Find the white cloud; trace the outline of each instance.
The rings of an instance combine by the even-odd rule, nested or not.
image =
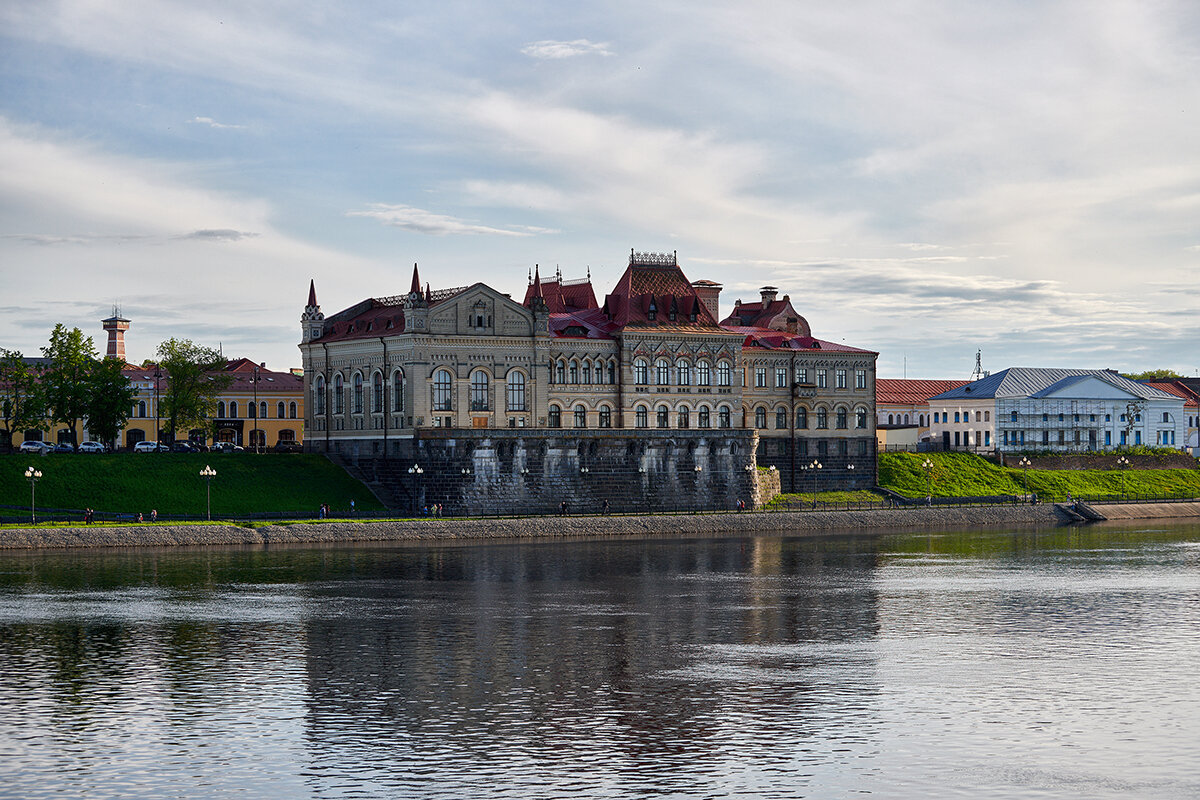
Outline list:
[[[188,120],[188,124],[204,124],[216,129],[242,129],[246,126],[240,125],[228,124],[220,123],[209,117],[198,116]]]
[[[450,235],[492,235],[516,237],[528,236],[551,231],[527,226],[520,226],[506,229],[477,224],[458,218],[404,205],[393,205],[377,203],[370,205],[367,210],[345,212],[347,216],[372,218],[391,226],[417,233],[439,236]]]
[[[543,40],[528,44],[521,49],[522,53],[533,58],[542,59],[560,59],[586,55],[594,55],[609,56],[613,55],[607,43],[594,43],[584,38],[570,41]]]

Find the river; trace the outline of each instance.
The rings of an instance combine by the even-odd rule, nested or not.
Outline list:
[[[686,538],[0,553],[0,798],[168,797],[657,798],[1196,798],[1200,791],[1200,525],[842,536]]]

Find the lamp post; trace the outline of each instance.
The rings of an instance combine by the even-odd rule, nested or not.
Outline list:
[[[927,504],[931,505],[932,491],[932,471],[933,465],[932,461],[927,458],[923,461],[922,466],[927,471]]]
[[[207,511],[207,519],[211,522],[211,481],[216,476],[217,472],[208,465],[198,473],[206,481],[207,487],[207,501],[206,505]]]
[[[413,512],[415,516],[419,508],[420,501],[419,490],[419,480],[424,471],[419,464],[413,464],[408,470],[408,474],[412,476],[413,488]]]
[[[254,412],[253,416],[254,420],[254,427],[252,436],[254,440],[254,449],[255,453],[260,453],[260,442],[258,421],[260,410],[258,406],[258,398],[257,389],[259,381],[259,375],[260,367],[256,364],[253,369],[253,392]]]
[[[156,362],[154,374],[155,386],[155,399],[154,404],[155,410],[156,432],[155,441],[156,445],[155,452],[159,451],[157,446],[161,443],[160,421],[159,398],[159,386],[161,375],[160,366]]]
[[[813,509],[815,512],[817,505],[818,475],[818,471],[823,468],[823,464],[818,460],[814,459],[809,466],[809,470],[813,470],[814,481],[813,479]]]
[[[1027,476],[1028,469],[1031,465],[1030,461],[1027,457],[1023,456],[1018,463],[1018,466],[1022,468],[1023,474],[1024,491],[1027,499],[1029,494]]]
[[[1121,472],[1122,478],[1122,498],[1127,500],[1126,485],[1126,474],[1125,469],[1130,465],[1130,461],[1124,456],[1120,456],[1117,461],[1118,468]]]
[[[30,510],[31,524],[36,524],[35,509],[35,488],[37,480],[42,477],[42,472],[30,466],[24,473],[25,478],[30,481],[31,491],[31,497]]]

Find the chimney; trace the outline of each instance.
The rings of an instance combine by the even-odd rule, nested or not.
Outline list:
[[[798,333],[798,319],[795,317],[788,317],[786,321],[786,331],[789,333],[794,334]]]
[[[765,286],[760,289],[763,308],[775,301],[778,293],[777,287],[769,286]]]
[[[719,322],[721,318],[719,314],[719,298],[722,288],[722,284],[707,280],[699,280],[692,283],[692,286],[700,300],[709,312],[714,320]]]

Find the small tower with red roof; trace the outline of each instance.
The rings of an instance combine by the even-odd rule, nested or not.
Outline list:
[[[310,280],[310,290],[307,304],[301,317],[302,333],[302,343],[307,343],[319,338],[323,335],[324,325],[324,316],[316,299],[315,280]]]

